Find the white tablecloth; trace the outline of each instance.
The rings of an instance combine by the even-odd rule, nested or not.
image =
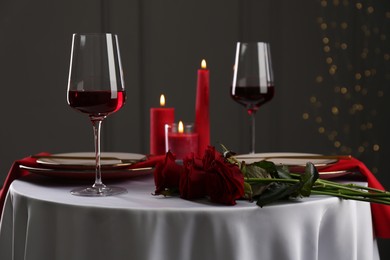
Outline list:
[[[261,208],[247,201],[239,201],[237,206],[224,206],[212,204],[206,201],[187,201],[180,198],[153,196],[154,184],[152,176],[140,177],[123,181],[117,184],[127,188],[129,193],[117,196],[96,198],[72,196],[69,190],[77,186],[67,182],[50,181],[40,176],[14,181],[7,196],[0,228],[0,260],[72,260],[96,259],[157,260],[279,260],[322,260],[379,259],[376,243],[373,236],[369,203],[350,201],[344,201],[333,197],[317,196],[294,202],[278,203]]]

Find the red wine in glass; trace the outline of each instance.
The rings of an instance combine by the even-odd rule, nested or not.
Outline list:
[[[118,39],[117,35],[109,33],[73,33],[68,85],[67,90],[67,99],[68,105],[74,109],[83,113],[88,114],[93,127],[95,150],[95,181],[93,185],[88,187],[78,187],[71,190],[71,194],[79,196],[95,196],[93,197],[117,195],[128,191],[124,188],[103,184],[102,179],[100,139],[101,139],[101,129],[102,121],[109,115],[119,110],[125,104],[126,95],[119,49]]]
[[[68,91],[68,102],[71,107],[81,112],[86,113],[93,117],[106,116],[117,111],[124,105],[126,97],[126,93],[124,90],[115,92],[107,91]]]
[[[246,87],[236,87],[234,92],[232,88],[230,92],[232,98],[237,102],[242,105],[246,108],[249,114],[255,113],[261,105],[265,104],[273,98],[274,94],[274,86],[269,86],[263,88],[259,86],[248,86]]]
[[[250,147],[250,153],[255,153],[255,114],[259,107],[271,100],[274,95],[274,83],[271,56],[269,43],[265,42],[237,42],[233,76],[233,80],[230,92],[231,97],[240,104],[246,107],[246,108],[251,120]]]

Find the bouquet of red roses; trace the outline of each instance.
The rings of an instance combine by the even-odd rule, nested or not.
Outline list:
[[[284,165],[277,165],[269,161],[261,161],[249,164],[237,160],[232,153],[223,146],[224,151],[223,155],[210,145],[205,152],[203,158],[198,158],[193,155],[188,155],[181,164],[176,163],[175,157],[171,152],[167,153],[164,161],[156,166],[154,173],[154,177],[156,189],[153,195],[162,195],[167,196],[179,194],[181,198],[191,200],[200,199],[208,197],[213,202],[228,205],[235,205],[237,199],[257,200],[257,205],[262,206],[279,200],[303,197],[307,197],[313,194],[335,196],[340,198],[357,200],[375,203],[390,205],[390,192],[352,184],[345,184],[319,179],[319,174],[316,168],[312,163],[308,162],[303,173],[290,173],[288,167]]]

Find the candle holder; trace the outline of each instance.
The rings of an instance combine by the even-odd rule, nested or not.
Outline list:
[[[194,123],[186,123],[184,124],[180,121],[179,123],[165,124],[165,144],[166,152],[170,151],[177,156],[175,158],[181,160],[186,156],[192,153],[197,154],[198,152],[198,135],[195,131]]]

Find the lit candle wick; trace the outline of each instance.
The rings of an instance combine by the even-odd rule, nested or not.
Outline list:
[[[162,94],[161,93],[160,100],[160,106],[163,107],[165,106],[165,96]]]
[[[181,135],[184,131],[184,126],[182,121],[179,121],[178,127],[178,131]]]
[[[201,67],[202,69],[206,69],[207,67],[206,61],[204,58],[201,62]]]

